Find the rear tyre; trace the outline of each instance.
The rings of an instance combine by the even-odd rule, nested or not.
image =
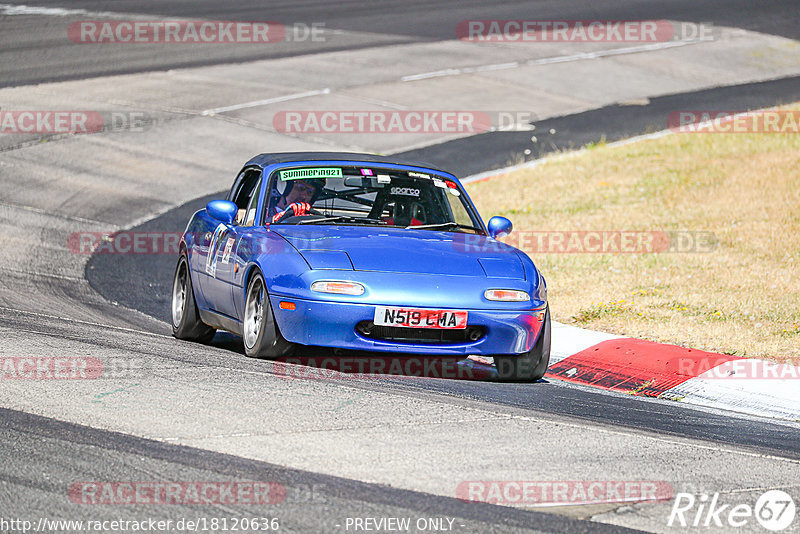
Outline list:
[[[201,321],[195,300],[187,256],[182,252],[176,267],[173,286],[171,309],[173,336],[179,339],[207,343],[214,337],[216,330]]]
[[[263,277],[259,271],[252,276],[248,285],[245,305],[243,329],[243,337],[245,352],[248,357],[267,359],[273,359],[290,354],[295,346],[283,338],[275,322]]]
[[[551,323],[548,304],[546,311],[543,328],[535,345],[529,352],[514,356],[505,355],[495,356],[494,360],[497,368],[498,377],[501,381],[514,382],[534,382],[540,380],[546,372],[549,364],[551,340]]]

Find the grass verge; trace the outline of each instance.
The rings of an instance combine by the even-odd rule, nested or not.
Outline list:
[[[507,216],[516,228],[507,241],[525,250],[542,270],[548,282],[551,311],[555,320],[602,331],[718,352],[800,364],[800,134],[751,134],[685,133],[614,147],[598,145],[585,151],[484,182],[470,184],[467,189],[482,214]],[[655,249],[641,246],[633,253],[594,253],[585,251],[598,243],[596,231],[612,237],[615,231],[630,231],[656,241]],[[674,247],[692,249],[688,252],[661,250],[666,235]]]

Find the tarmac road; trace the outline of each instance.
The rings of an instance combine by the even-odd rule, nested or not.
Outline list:
[[[90,521],[145,521],[171,522],[169,531],[195,530],[178,528],[182,521],[211,529],[213,519],[226,520],[232,528],[238,521],[258,518],[259,527],[277,519],[275,531],[294,533],[352,531],[347,518],[410,518],[412,525],[418,521],[437,521],[457,532],[558,532],[597,533],[634,532],[628,529],[570,519],[559,515],[474,503],[311,473],[238,457],[164,443],[62,422],[11,410],[0,409],[0,447],[4,460],[0,473],[3,489],[3,519],[8,520],[7,510],[26,510],[19,519],[37,524],[43,518],[52,526],[41,531],[88,531]],[[64,498],[77,481],[151,481],[157,473],[158,480],[216,483],[207,495],[215,496],[223,484],[244,481],[269,483],[278,486],[261,502],[253,504],[254,494],[231,493],[233,503],[217,502],[201,506],[183,501],[166,506],[150,505],[116,506],[98,503],[101,493],[81,486]],[[59,529],[53,526],[58,519],[72,521],[72,528]]]
[[[674,402],[645,399],[564,384],[554,379],[533,386],[516,384],[498,384],[466,380],[399,378],[385,377],[375,379],[382,384],[412,392],[417,391],[434,392],[465,400],[473,400],[514,409],[530,410],[629,428],[638,431],[731,444],[756,452],[800,460],[800,425],[689,408]],[[142,312],[169,324],[169,308],[175,259],[172,255],[125,255],[97,254],[88,262],[86,274],[90,284],[108,300]],[[215,198],[224,198],[225,191],[186,204],[130,230],[137,233],[180,232],[193,213]],[[233,360],[244,358],[240,340],[235,336],[220,333],[212,344],[230,353]],[[317,356],[317,362],[334,355],[325,351],[300,351],[297,356]],[[168,328],[160,328],[157,333],[169,333]],[[264,369],[269,370],[271,365],[264,362]]]
[[[523,526],[547,532],[613,531],[616,525],[666,532],[671,503],[580,505],[557,511],[588,523],[503,507],[465,504],[455,499],[458,483],[470,480],[663,481],[676,491],[718,493],[731,502],[752,502],[767,489],[781,488],[798,498],[798,425],[722,414],[547,382],[531,385],[406,378],[291,380],[279,368],[243,357],[233,336],[220,336],[210,347],[175,341],[163,320],[174,258],[163,256],[99,256],[92,261],[64,245],[72,233],[137,227],[180,231],[190,212],[229,183],[243,160],[263,150],[357,148],[431,159],[463,175],[505,165],[528,147],[534,156],[561,147],[662,129],[664,113],[692,104],[750,108],[797,100],[797,11],[795,2],[625,2],[507,2],[486,6],[479,2],[271,3],[267,16],[259,3],[239,2],[235,10],[214,2],[113,2],[39,2],[38,6],[84,9],[89,13],[32,12],[0,15],[1,108],[146,110],[153,120],[143,132],[108,132],[84,136],[3,136],[0,157],[0,233],[5,253],[0,260],[0,327],[3,358],[89,358],[110,372],[92,380],[0,380],[0,431],[4,462],[0,476],[0,516],[23,518],[51,514],[70,519],[211,517],[252,512],[252,508],[205,505],[90,506],[69,501],[69,487],[80,481],[279,480],[292,490],[320,484],[324,505],[281,509],[286,531],[336,531],[341,517],[448,516],[462,520],[456,532],[518,531]],[[665,18],[739,28],[717,42],[676,49],[639,52],[601,61],[582,61],[488,76],[401,83],[400,76],[466,65],[569,55],[562,46],[522,50],[505,47],[468,48],[451,43],[456,22],[469,18],[533,18]],[[535,111],[541,127],[552,126],[556,137],[531,148],[529,132],[502,132],[458,139],[359,138],[281,135],[269,127],[272,108],[253,107],[205,115],[201,112],[306,90],[318,90],[319,108],[380,100],[402,109],[416,106],[475,105],[473,87],[486,88],[479,99],[502,102],[500,109]],[[165,17],[324,22],[331,38],[321,42],[285,43],[254,51],[246,47],[162,48],[72,46],[64,32],[71,20]],[[579,97],[573,79],[592,79]],[[67,79],[74,82],[23,87],[17,85]],[[617,105],[647,97],[646,105]],[[262,57],[276,61],[239,64]]]
[[[299,3],[290,1],[267,2],[252,0],[223,3],[206,0],[188,2],[132,1],[42,0],[25,4],[40,7],[65,9],[64,14],[21,14],[1,16],[7,9],[0,9],[0,87],[118,74],[257,60],[331,51],[384,46],[419,41],[441,41],[455,38],[456,26],[461,20],[506,19],[567,20],[654,20],[661,19],[734,27],[796,39],[800,38],[800,14],[794,0],[717,0],[698,2],[691,0],[655,2],[643,0],[600,0],[587,4],[578,0],[510,1],[489,4],[476,0],[425,0],[410,2],[400,0],[327,2],[318,0]],[[198,20],[276,21],[286,25],[300,23],[305,25],[322,24],[329,32],[322,42],[297,41],[262,45],[207,45],[199,55],[192,46],[146,46],[130,45],[74,46],[67,36],[68,23],[83,20],[157,20],[163,18]]]

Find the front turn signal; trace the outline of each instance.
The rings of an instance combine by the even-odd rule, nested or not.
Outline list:
[[[325,293],[351,295],[362,295],[365,291],[364,286],[356,282],[342,281],[316,281],[311,286],[311,290],[316,292]]]
[[[486,299],[491,301],[514,302],[522,302],[530,300],[529,294],[525,291],[505,289],[490,289],[485,291],[484,295]]]

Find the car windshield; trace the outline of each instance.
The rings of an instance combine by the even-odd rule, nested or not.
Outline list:
[[[473,209],[455,181],[432,174],[376,168],[340,167],[303,167],[277,171],[273,174],[270,184],[267,220],[279,224],[360,225],[392,226],[413,229],[476,233],[485,234]],[[312,212],[296,216],[287,212],[287,216],[279,216],[290,205],[297,202],[310,204]]]

